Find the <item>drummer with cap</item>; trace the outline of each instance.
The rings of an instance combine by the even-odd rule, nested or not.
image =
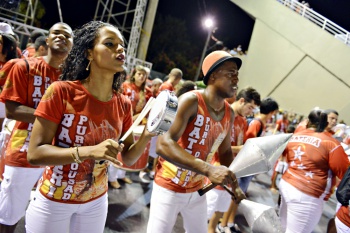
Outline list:
[[[241,66],[242,62],[239,58],[235,57],[224,51],[214,51],[204,58],[202,66],[204,77],[203,82],[208,86],[203,90],[196,90],[185,93],[179,98],[177,113],[169,131],[158,137],[156,152],[160,155],[152,192],[150,214],[147,231],[148,233],[171,232],[179,213],[183,216],[184,229],[189,233],[207,232],[207,209],[205,196],[199,196],[197,191],[202,188],[205,182],[205,175],[214,184],[231,186],[238,200],[241,200],[244,196],[237,183],[235,175],[228,167],[233,159],[230,138],[234,115],[233,111],[225,99],[233,96],[237,87],[238,79],[238,71]],[[219,155],[221,166],[214,166],[210,164],[212,157],[216,151]]]

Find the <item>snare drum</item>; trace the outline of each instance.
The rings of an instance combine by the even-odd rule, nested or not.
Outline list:
[[[146,147],[143,153],[140,157],[132,166],[128,166],[124,163],[120,154],[119,152],[116,158],[124,164],[121,166],[119,166],[115,164],[113,164],[114,166],[123,170],[128,171],[135,172],[143,170],[148,166],[148,154],[149,150],[150,142],[149,142]],[[140,137],[145,127],[144,125],[138,125],[133,131],[134,142],[135,141],[137,141]]]
[[[147,121],[147,130],[152,133],[161,134],[162,134],[168,131],[174,120],[176,115],[178,103],[178,100],[174,92],[170,92],[169,90],[163,90],[156,98],[154,106],[151,110]]]

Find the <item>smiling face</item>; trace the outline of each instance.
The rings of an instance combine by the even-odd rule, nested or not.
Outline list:
[[[90,66],[102,70],[108,70],[113,73],[120,72],[124,71],[125,58],[125,54],[124,41],[120,32],[118,29],[112,26],[104,26],[99,29],[98,37],[95,40],[94,46],[92,50],[89,50],[89,54],[88,59],[92,61]]]
[[[53,54],[59,54],[68,55],[72,47],[73,43],[73,34],[72,30],[68,25],[61,23],[57,23],[50,28],[49,34],[46,40],[46,42],[49,48]]]

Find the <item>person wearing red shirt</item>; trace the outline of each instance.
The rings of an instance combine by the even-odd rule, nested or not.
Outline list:
[[[234,219],[237,211],[238,204],[231,200],[231,196],[221,186],[215,186],[217,187],[209,191],[206,195],[207,199],[209,224],[208,225],[208,232],[215,232],[215,229],[220,232],[224,232],[230,228],[235,231],[237,227],[234,223]],[[234,158],[242,148],[245,140],[245,134],[248,128],[246,117],[252,114],[254,109],[256,109],[261,104],[260,95],[253,87],[248,87],[239,91],[239,92],[236,96],[236,100],[231,105],[235,116],[234,123],[231,130],[231,147]],[[218,158],[214,158],[212,164],[216,165],[220,165]],[[221,223],[218,224],[220,218],[224,212]]]
[[[159,88],[158,93],[164,90],[175,91],[175,87],[181,80],[183,76],[183,75],[182,71],[178,68],[173,68],[170,72],[168,76],[167,75],[168,79],[164,82],[163,82]]]
[[[329,133],[330,136],[333,136],[335,132],[334,133],[333,129],[337,124],[339,115],[337,111],[333,109],[326,109],[325,111],[327,115],[327,119],[328,123],[327,127],[325,128],[325,132]]]
[[[288,124],[289,126],[288,114],[287,112],[283,112],[283,114],[282,118],[277,120],[276,122],[277,130],[278,131],[282,133],[286,133],[287,132]]]
[[[30,203],[26,215],[26,232],[42,233],[80,232],[89,233],[100,233],[104,231],[108,207],[108,199],[107,195],[108,187],[107,169],[109,163],[121,164],[116,158],[120,152],[123,163],[130,166],[138,160],[152,135],[146,129],[135,144],[131,134],[122,142],[117,141],[124,135],[132,125],[132,107],[129,99],[120,93],[120,86],[125,76],[125,53],[123,36],[119,30],[113,25],[99,21],[91,21],[74,31],[74,45],[63,66],[61,81],[56,81],[48,88],[35,112],[36,119],[32,131],[32,137],[29,144],[28,155],[29,162],[36,165],[45,166],[45,171],[42,175],[33,199]]]
[[[26,60],[20,60],[15,63],[11,69],[6,80],[0,99],[6,105],[6,117],[12,119],[16,120],[16,122],[5,152],[5,165],[4,180],[1,184],[0,199],[0,203],[7,203],[7,205],[0,205],[0,223],[0,227],[6,232],[14,232],[17,222],[24,216],[30,195],[32,189],[40,177],[44,169],[39,166],[35,166],[29,163],[27,159],[27,152],[30,139],[35,118],[34,112],[49,85],[58,79],[61,72],[61,64],[67,56],[71,49],[73,41],[72,30],[70,26],[64,23],[56,23],[50,29],[47,41],[49,48],[49,52],[47,56],[36,58],[31,58]]]
[[[228,167],[233,159],[231,147],[231,130],[234,119],[233,111],[225,99],[233,96],[236,90],[238,79],[238,70],[241,65],[241,60],[224,51],[215,51],[206,56],[202,65],[202,70],[204,74],[204,83],[208,86],[203,90],[196,90],[185,93],[179,99],[177,113],[173,122],[168,131],[158,137],[156,152],[160,155],[153,185],[150,208],[150,214],[147,229],[147,233],[160,232],[172,232],[177,216],[181,213],[186,231],[198,233],[207,232],[207,208],[205,196],[200,196],[197,191],[205,185],[205,176],[214,184],[231,186],[239,202],[244,196],[240,190],[236,181],[235,175]],[[210,164],[216,150],[220,158],[220,163],[225,166],[214,166]]]
[[[280,216],[282,225],[287,232],[309,233],[313,231],[320,219],[323,211],[324,202],[328,200],[334,190],[333,188],[336,182],[336,177],[342,179],[349,165],[348,157],[339,142],[324,131],[328,124],[327,119],[327,113],[319,109],[310,112],[305,130],[294,133],[292,137],[289,141],[283,154],[288,165],[288,168],[283,175],[279,185],[281,195]]]

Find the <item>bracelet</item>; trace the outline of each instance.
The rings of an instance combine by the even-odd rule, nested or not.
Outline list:
[[[73,147],[73,152],[71,154],[72,157],[75,162],[79,164],[82,163],[82,162],[79,155],[78,147],[75,147],[75,150]]]

